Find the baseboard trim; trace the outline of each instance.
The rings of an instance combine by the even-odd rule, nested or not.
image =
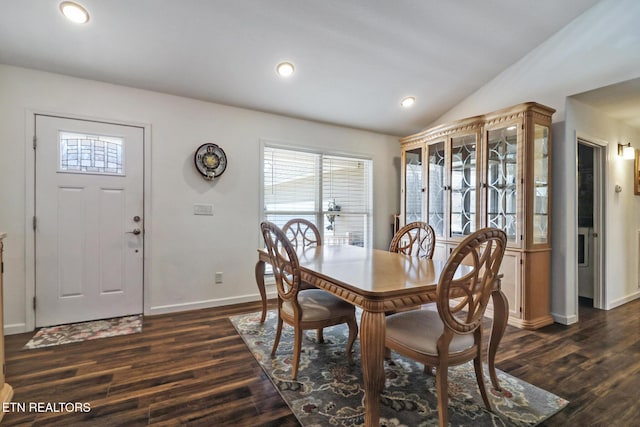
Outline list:
[[[632,301],[637,299],[640,298],[640,289],[639,291],[635,292],[624,297],[610,302],[606,305],[606,310],[609,310],[625,304]]]
[[[230,305],[256,301],[260,301],[260,295],[257,293],[247,295],[216,299],[207,300],[176,304],[171,304],[153,307],[143,313],[146,315],[153,315],[170,313]],[[4,324],[4,335],[11,335],[32,332],[36,329],[28,330],[26,323]],[[272,289],[267,288],[267,298],[271,299],[277,297],[277,290],[272,287]]]
[[[567,316],[561,315],[555,313],[551,313],[551,315],[554,320],[554,322],[565,325],[569,325],[574,324],[578,322],[578,316],[576,315]]]
[[[258,293],[241,296],[237,296],[226,298],[215,299],[191,302],[186,303],[174,304],[151,307],[148,312],[145,312],[145,315],[154,315],[208,308],[231,305],[260,300],[260,295]],[[278,295],[275,289],[272,291],[267,290],[267,298],[274,298]]]
[[[34,330],[35,329],[27,330],[27,326],[26,323],[18,323],[16,324],[12,324],[4,325],[4,335],[11,335],[29,332],[33,332]]]

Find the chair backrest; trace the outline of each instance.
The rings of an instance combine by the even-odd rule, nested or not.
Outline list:
[[[394,252],[430,259],[433,257],[436,239],[433,228],[427,222],[417,221],[408,224],[399,229],[392,239],[389,249],[390,252]]]
[[[300,288],[301,276],[298,257],[292,244],[282,230],[272,222],[266,221],[261,223],[261,229],[267,251],[269,255],[277,288],[278,294],[281,300],[288,301],[297,302],[297,294]]]
[[[295,249],[312,246],[320,246],[322,242],[321,234],[315,225],[311,222],[305,219],[299,218],[294,218],[286,223],[283,227],[282,230],[285,234],[287,238],[293,245]]]
[[[494,286],[494,282],[497,278],[505,250],[507,241],[505,232],[496,228],[484,228],[473,233],[463,240],[454,250],[450,256],[439,280],[436,300],[439,314],[447,329],[457,334],[466,334],[474,332],[482,323],[484,314]]]

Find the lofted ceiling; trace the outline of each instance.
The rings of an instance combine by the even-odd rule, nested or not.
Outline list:
[[[607,115],[634,128],[640,129],[640,78],[638,78],[582,93],[571,97],[601,111]]]
[[[26,67],[230,105],[401,136],[421,130],[595,4],[598,0],[537,0],[533,2],[506,0],[395,0],[78,0],[92,15],[86,25],[72,24],[61,15],[58,0],[20,1],[0,0],[0,63]],[[295,74],[286,81],[275,74],[276,63],[285,60],[295,63]],[[408,95],[416,96],[417,102],[411,109],[401,109],[399,100]]]

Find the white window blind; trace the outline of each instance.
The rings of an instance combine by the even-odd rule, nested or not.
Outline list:
[[[324,244],[348,244],[369,247],[371,239],[371,213],[372,209],[371,160],[303,151],[265,145],[264,150],[263,166],[264,174],[264,218],[282,227],[290,218],[304,218],[314,223],[322,233]]]

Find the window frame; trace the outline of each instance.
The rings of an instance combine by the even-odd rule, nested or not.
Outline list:
[[[267,139],[260,139],[259,166],[260,182],[259,215],[260,221],[264,221],[268,214],[285,214],[298,215],[304,217],[314,216],[316,224],[322,235],[324,240],[324,232],[327,224],[326,217],[328,211],[326,206],[322,206],[323,194],[323,181],[322,164],[323,156],[339,157],[369,162],[369,169],[366,181],[368,196],[368,211],[348,212],[344,214],[361,214],[367,216],[368,229],[365,231],[363,247],[369,249],[373,248],[373,238],[374,216],[373,208],[374,204],[374,193],[373,189],[374,171],[374,162],[371,156],[356,153],[313,147],[296,145]],[[302,152],[321,156],[318,168],[318,186],[314,212],[293,210],[289,211],[265,211],[265,181],[264,176],[265,170],[265,148],[269,148]],[[260,233],[259,241],[262,243],[262,237]]]
[[[125,137],[121,135],[112,135],[78,132],[79,131],[60,129],[57,134],[57,161],[56,172],[63,174],[73,174],[96,175],[104,176],[127,177],[126,168],[126,149],[127,141]],[[64,169],[62,166],[63,161],[62,148],[63,135],[76,135],[81,136],[90,141],[92,137],[105,143],[109,143],[109,139],[119,140],[121,161],[120,166],[121,172],[107,171],[96,171],[77,169]],[[78,161],[81,162],[81,144],[78,144]],[[105,146],[105,166],[102,167],[108,169],[106,164],[108,160]],[[95,140],[92,144],[92,152],[93,154]],[[80,169],[84,166],[80,164]]]

